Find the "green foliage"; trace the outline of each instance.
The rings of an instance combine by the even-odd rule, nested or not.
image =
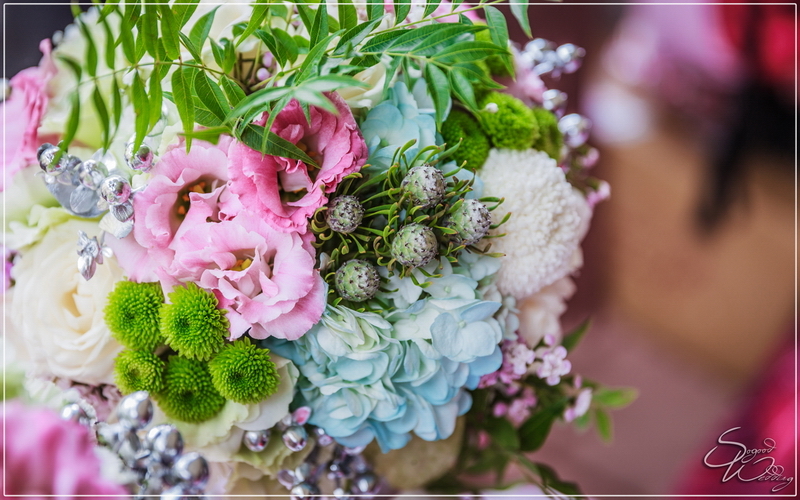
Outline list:
[[[385,4],[377,0],[367,2],[368,20],[360,23],[353,0],[345,0],[337,4],[339,21],[328,15],[326,4],[301,3],[289,5],[256,0],[249,20],[234,27],[232,39],[208,39],[218,8],[213,9],[189,24],[199,1],[146,3],[135,0],[126,3],[104,2],[100,8],[105,45],[97,46],[93,38],[96,32],[77,20],[87,46],[83,60],[68,63],[75,73],[77,86],[94,85],[91,103],[101,123],[103,146],[113,142],[124,107],[132,106],[135,116],[134,148],[141,144],[162,119],[162,100],[170,99],[177,109],[188,149],[194,137],[230,134],[265,154],[274,154],[314,164],[297,146],[274,135],[271,130],[272,121],[288,102],[295,98],[307,110],[311,105],[336,113],[326,94],[340,88],[363,85],[350,76],[377,64],[385,64],[389,73],[385,81],[387,86],[397,72],[420,71],[426,76],[435,107],[437,127],[445,121],[456,98],[472,112],[477,112],[478,89],[498,88],[481,66],[483,59],[507,55],[508,32],[501,13],[492,7],[493,0],[462,8],[485,11],[487,25],[474,25],[461,14],[457,23],[418,23],[412,26],[402,24],[379,30]],[[70,99],[71,109],[64,136],[67,145],[74,138],[84,110],[77,91]],[[268,79],[260,82],[255,75],[262,54],[268,50],[277,62]],[[281,26],[300,20],[309,31],[309,41],[289,35]],[[246,39],[262,41],[255,56],[242,57],[236,50]],[[409,0],[395,0],[398,24],[411,11]],[[432,1],[425,4],[425,19],[436,19],[433,14],[440,2]],[[261,131],[251,121],[266,111],[269,119]],[[209,43],[215,63],[208,65],[201,55]],[[112,96],[108,96],[98,82],[111,78]],[[131,82],[123,84],[120,76],[135,69]],[[98,68],[101,50],[108,73]],[[214,129],[213,133],[196,131],[197,125]],[[478,41],[475,33],[489,33]],[[124,60],[116,56],[120,47]],[[274,24],[273,17],[284,20]]]
[[[494,147],[501,148],[521,150],[530,148],[539,135],[538,125],[533,111],[520,100],[510,95],[498,92],[488,92],[479,102],[480,110],[477,114],[483,129],[489,137]],[[487,106],[496,106],[496,109],[487,108]]]
[[[138,391],[147,391],[154,395],[163,389],[165,364],[159,357],[148,351],[123,350],[115,359],[115,383],[123,395]]]
[[[164,376],[164,389],[160,392],[156,393],[155,398],[160,407],[169,418],[191,423],[197,423],[205,421],[211,418],[221,410],[225,403],[225,398],[217,392],[214,387],[208,365],[204,362],[174,355],[169,357]]]
[[[441,132],[444,140],[450,146],[460,143],[459,147],[453,154],[453,159],[460,165],[466,163],[465,167],[474,170],[480,169],[488,156],[490,148],[489,140],[473,116],[466,112],[459,110],[453,110],[442,126]]]
[[[166,344],[183,356],[201,360],[208,360],[221,349],[228,334],[229,324],[224,311],[217,308],[218,302],[216,297],[212,293],[200,288],[190,281],[185,287],[181,286],[176,287],[169,295],[170,303],[162,306],[160,314],[161,321],[160,325],[164,335]]]
[[[510,51],[507,51],[506,54],[494,55],[488,57],[483,61],[493,76],[504,77],[508,77],[513,76],[513,65]],[[487,30],[476,33],[476,39],[482,41],[494,41],[492,36],[496,32]],[[500,13],[500,20],[505,18]],[[507,30],[506,32],[506,44],[507,42]]]
[[[159,326],[159,312],[164,300],[160,285],[156,283],[136,283],[128,281],[119,281],[109,295],[107,304],[104,310],[106,323],[114,338],[130,349],[149,351],[154,350],[163,340]]]
[[[244,339],[225,346],[208,364],[214,386],[219,393],[229,400],[244,404],[257,403],[274,394],[278,387],[279,378],[275,364],[270,360],[269,349],[261,349],[250,343],[249,339]]]

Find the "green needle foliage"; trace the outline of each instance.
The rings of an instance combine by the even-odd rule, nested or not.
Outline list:
[[[236,340],[233,344],[227,344],[209,363],[209,368],[214,386],[220,394],[232,401],[244,404],[257,403],[274,394],[278,386],[279,378],[275,365],[270,359],[268,349],[261,349],[250,343],[249,339]]]
[[[187,357],[206,361],[222,348],[225,338],[228,334],[229,324],[224,311],[217,308],[218,302],[215,296],[211,292],[201,289],[195,284],[190,282],[185,287],[181,286],[177,287],[169,294],[170,304],[164,304],[161,310],[161,326],[167,345],[182,355]]]
[[[168,417],[190,423],[197,423],[205,421],[213,417],[221,410],[225,403],[225,398],[215,390],[207,363],[180,356],[170,356],[164,376],[164,390],[156,394],[156,400],[161,408]]]
[[[159,283],[136,283],[128,281],[120,281],[109,295],[107,305],[104,311],[106,323],[114,338],[127,347],[134,350],[153,351],[163,340],[159,326],[159,312],[164,300],[163,294]]]

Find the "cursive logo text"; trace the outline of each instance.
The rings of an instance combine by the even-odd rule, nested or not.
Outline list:
[[[726,435],[739,429],[742,427],[734,427],[722,433],[717,441],[718,445],[711,449],[704,457],[704,464],[711,468],[726,468],[721,481],[725,483],[735,478],[740,481],[745,482],[755,481],[777,483],[772,487],[771,492],[777,492],[791,484],[793,477],[784,476],[784,467],[775,463],[775,458],[769,455],[777,447],[775,442],[771,437],[763,440],[763,448],[749,448],[740,442],[725,439]],[[725,458],[721,460],[720,456],[730,457],[732,451],[736,451],[732,459]]]

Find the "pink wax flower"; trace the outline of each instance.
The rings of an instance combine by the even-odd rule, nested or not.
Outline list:
[[[215,294],[219,301],[219,307],[227,310],[232,339],[240,337],[249,329],[251,338],[263,339],[270,336],[292,340],[300,339],[320,318],[325,306],[325,286],[316,268],[311,234],[285,233],[276,230],[259,217],[247,212],[242,212],[234,218],[216,223],[192,224],[175,242],[175,259],[167,275],[160,275],[162,283],[168,288],[181,282],[192,281]]]
[[[166,269],[171,265],[174,255],[173,242],[184,231],[197,223],[205,223],[209,218],[218,220],[219,215],[217,205],[227,186],[229,161],[227,154],[232,138],[222,136],[218,145],[197,141],[193,142],[191,150],[188,154],[183,145],[168,151],[153,168],[152,177],[145,189],[134,196],[134,229],[132,234],[122,240],[109,239],[108,244],[115,252],[122,267],[132,281],[156,281],[158,268]]]
[[[3,447],[4,453],[0,459],[0,478],[5,478],[4,493],[8,495],[55,495],[65,499],[81,495],[93,496],[118,495],[129,495],[122,486],[102,478],[100,462],[94,451],[94,445],[88,429],[77,423],[62,420],[57,413],[48,410],[27,408],[17,402],[8,402],[5,406],[4,416],[5,428]]]
[[[4,175],[0,176],[0,192],[4,189],[18,171],[36,162],[36,152],[40,144],[37,132],[48,102],[47,85],[57,70],[51,58],[51,44],[49,38],[40,42],[40,49],[43,55],[39,66],[26,69],[20,72],[10,80],[11,93],[9,98],[0,105],[0,110],[8,119],[3,128],[3,143],[0,147],[0,155],[4,162]]]
[[[238,213],[243,206],[266,219],[271,226],[281,231],[306,233],[309,218],[316,210],[327,202],[326,193],[331,193],[345,176],[359,170],[364,164],[368,155],[367,147],[351,112],[345,102],[335,93],[327,94],[338,110],[338,116],[316,107],[310,107],[310,125],[299,103],[293,100],[278,115],[272,127],[274,133],[305,150],[320,165],[318,170],[301,161],[274,156],[264,155],[242,144],[234,144],[230,151],[230,166],[231,191],[238,196],[223,206],[223,212],[230,214]],[[266,114],[259,123],[265,124]]]

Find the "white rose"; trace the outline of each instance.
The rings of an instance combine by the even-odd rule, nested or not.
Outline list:
[[[113,383],[114,358],[123,348],[113,339],[104,321],[104,308],[109,294],[117,281],[122,280],[123,272],[114,259],[106,259],[105,263],[97,266],[97,271],[90,281],[84,280],[77,268],[76,244],[79,230],[85,231],[91,238],[99,233],[97,223],[72,219],[50,229],[40,242],[23,255],[11,272],[16,282],[9,314],[13,333],[9,336],[20,356],[29,358],[34,371],[40,374],[60,377],[88,384]]]
[[[368,85],[366,88],[360,87],[348,87],[337,90],[338,94],[345,100],[349,107],[354,108],[371,108],[378,104],[383,98],[386,78],[386,68],[383,63],[379,63],[355,75],[354,78]]]
[[[576,288],[574,282],[567,276],[543,288],[538,292],[528,297],[519,303],[520,337],[530,348],[534,348],[545,335],[552,335],[558,340],[561,336],[560,317],[567,308],[566,302],[574,293]]]

